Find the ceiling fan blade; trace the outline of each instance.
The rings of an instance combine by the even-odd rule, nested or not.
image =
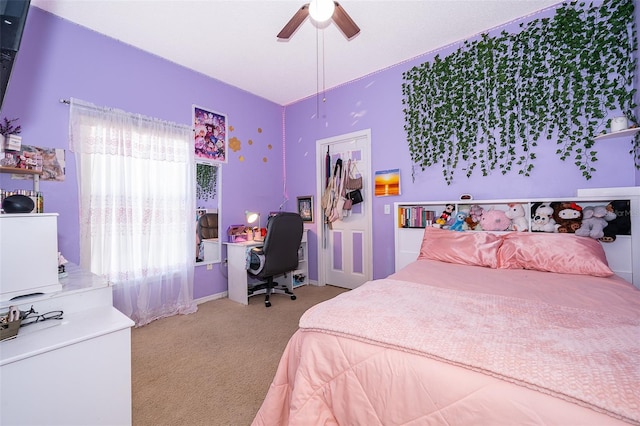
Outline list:
[[[335,6],[335,10],[332,18],[335,23],[348,39],[350,39],[359,33],[360,29],[351,18],[338,2],[334,1]]]
[[[300,8],[278,34],[276,38],[283,39],[289,39],[298,28],[302,24],[309,14],[309,4],[307,3]]]

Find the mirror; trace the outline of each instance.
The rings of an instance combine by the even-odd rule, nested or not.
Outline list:
[[[220,196],[221,168],[218,164],[203,163],[197,162],[196,167],[196,245],[195,249],[196,253],[196,266],[221,262],[221,240],[219,231],[221,211]]]

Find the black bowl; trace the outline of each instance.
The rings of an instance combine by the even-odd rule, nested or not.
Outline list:
[[[24,195],[12,195],[5,198],[5,199],[2,203],[2,207],[5,213],[28,213],[32,212],[34,208],[34,204],[33,199],[29,197]]]

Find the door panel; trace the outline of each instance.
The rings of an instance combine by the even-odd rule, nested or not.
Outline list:
[[[357,171],[354,177],[363,176],[362,192],[364,201],[353,206],[352,210],[340,220],[333,222],[329,225],[325,224],[320,228],[323,234],[319,240],[325,242],[319,249],[319,280],[321,284],[328,284],[353,289],[372,278],[371,221],[371,204],[372,198],[370,168],[370,133],[366,131],[321,141],[317,152],[321,175],[318,179],[322,187],[319,193],[321,197],[326,179],[326,172],[324,166],[325,158],[328,146],[331,159],[331,174],[338,157],[342,160],[344,168],[350,159],[357,164]],[[325,219],[321,210],[318,217]]]

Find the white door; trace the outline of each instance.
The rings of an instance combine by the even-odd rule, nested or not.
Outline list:
[[[371,131],[366,130],[317,141],[316,157],[318,166],[316,199],[320,200],[326,186],[326,167],[325,162],[328,149],[330,157],[330,174],[332,175],[337,158],[341,159],[345,168],[349,160],[356,164],[357,172],[355,177],[362,176],[363,180],[362,194],[364,202],[354,205],[349,215],[327,225],[320,202],[317,203],[316,216],[319,220],[318,257],[318,281],[320,285],[328,284],[351,289],[355,288],[372,279],[372,208],[372,184],[370,168],[370,149]]]

